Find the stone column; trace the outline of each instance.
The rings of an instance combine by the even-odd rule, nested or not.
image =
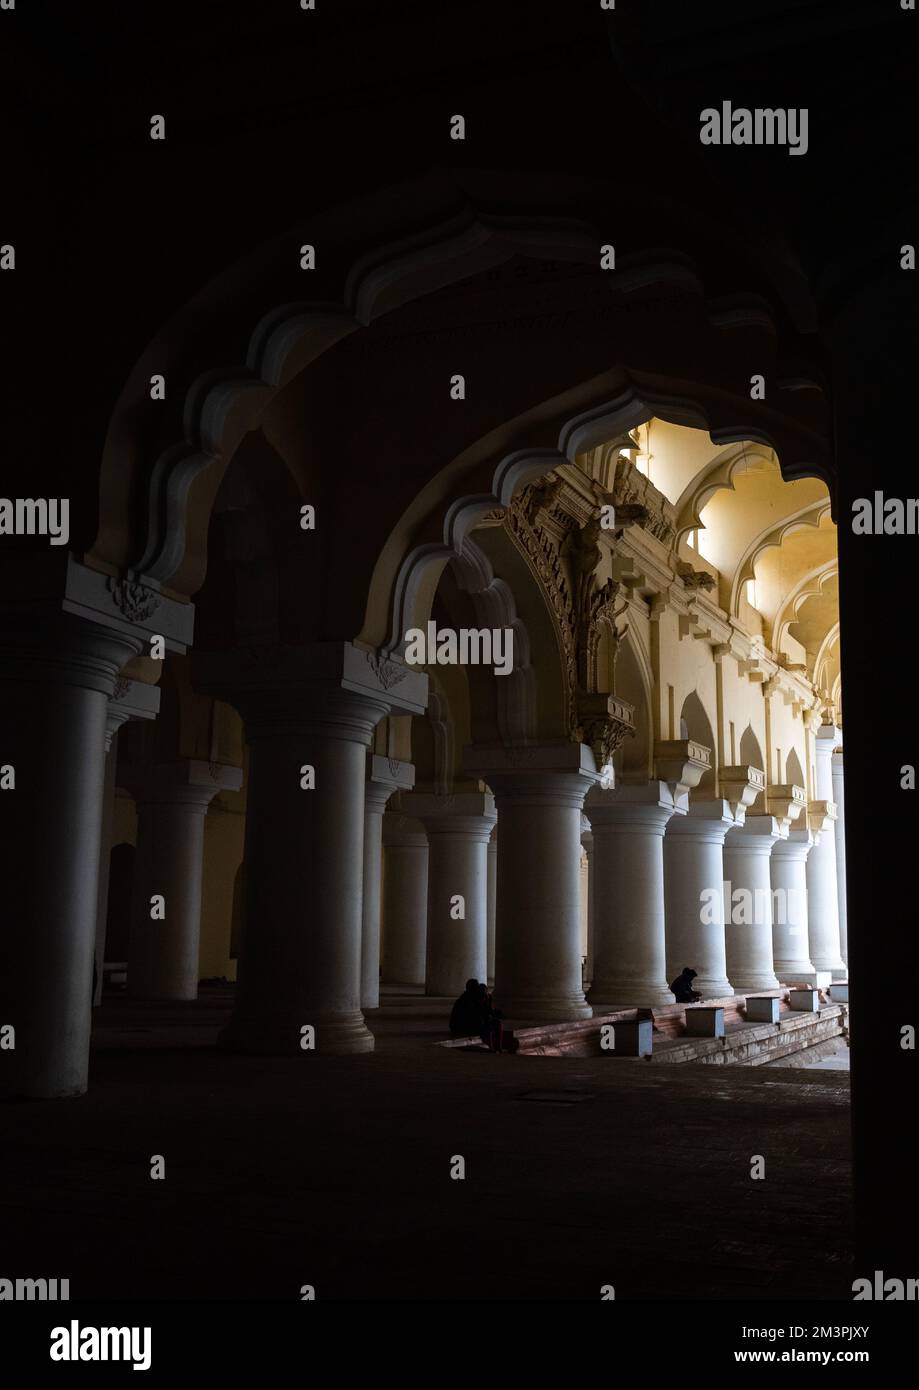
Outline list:
[[[723,844],[728,831],[743,820],[736,817],[730,803],[722,799],[692,802],[686,816],[674,817],[668,822],[664,842],[667,959],[667,977],[672,980],[687,966],[698,972],[692,987],[707,997],[714,998],[733,994],[733,988],[727,976],[723,892]]]
[[[378,755],[368,754],[365,794],[361,968],[361,1009],[374,1009],[379,1007],[381,947],[382,847],[383,820],[386,803],[399,788],[410,788],[414,781],[413,765]]]
[[[127,991],[132,998],[163,1000],[193,1000],[197,998],[205,815],[214,796],[221,790],[238,790],[242,783],[242,770],[194,760],[181,760],[173,764],[131,769],[125,784],[135,797],[138,819],[127,980]]]
[[[841,739],[840,731],[832,724],[824,723],[816,730],[814,743],[816,784],[814,793],[815,799],[809,806],[809,827],[820,835],[807,859],[809,937],[811,959],[818,974],[827,971],[844,977],[846,968],[840,953],[839,903],[836,858],[836,840],[833,822],[836,817],[832,764],[833,749]]]
[[[141,650],[142,641],[126,623],[120,632],[67,614],[51,618],[30,612],[26,620],[14,615],[0,624],[0,764],[15,783],[0,791],[0,837],[4,858],[4,926],[0,933],[0,1025],[15,1029],[15,1047],[0,1050],[0,1096],[52,1099],[83,1094],[87,1085],[101,833],[105,782],[105,744],[108,703],[121,667]]]
[[[444,796],[416,792],[402,799],[406,810],[423,822],[428,838],[428,902],[425,992],[430,996],[455,998],[462,993],[469,978],[485,981],[487,970],[487,873],[488,841],[495,823],[494,797],[485,793],[467,792]]]
[[[424,985],[427,924],[428,840],[421,823],[401,813],[389,810],[382,817],[383,869],[382,933],[382,979],[385,984]]]
[[[613,1004],[648,1007],[674,1004],[667,984],[664,869],[664,833],[673,815],[684,815],[668,786],[657,780],[645,786],[626,786],[613,790],[591,789],[586,804],[593,831],[593,881],[596,906],[593,916],[594,950],[594,973],[589,998],[594,1007]]]
[[[245,840],[246,898],[234,1013],[219,1039],[225,1049],[251,1053],[308,1055],[301,1042],[314,1037],[317,1051],[350,1053],[373,1050],[373,1041],[360,1008],[365,765],[374,727],[388,712],[421,713],[427,696],[427,677],[344,643],[329,643],[281,650],[270,665],[228,653],[202,659],[195,684],[235,705],[243,715],[250,754]]]
[[[488,844],[487,877],[487,944],[486,948],[487,982],[490,987],[494,982],[495,960],[497,880],[497,825],[493,828]]]
[[[596,896],[593,849],[594,845],[591,822],[586,816],[582,814],[581,823],[581,845],[587,860],[586,876],[582,870],[580,883],[582,898],[586,895],[586,906],[582,900],[582,938],[584,934],[584,917],[586,914],[586,947],[584,952],[585,958],[582,970],[582,980],[585,987],[592,981],[594,969],[594,939]]]
[[[773,965],[773,906],[770,867],[771,857],[775,843],[787,836],[787,827],[773,816],[748,814],[742,824],[729,829],[725,839],[723,860],[726,885],[724,903],[727,972],[736,991],[776,990],[778,984]]]
[[[106,769],[100,847],[99,883],[95,947],[96,979],[94,1005],[101,1003],[103,984],[114,810],[117,762],[117,734],[122,725],[132,719],[154,720],[159,708],[160,690],[155,686],[120,676],[116,681],[113,694],[109,701],[106,726]]]
[[[842,747],[837,747],[833,752],[831,761],[832,771],[833,800],[836,807],[835,836],[835,844],[837,883],[837,903],[839,923],[840,956],[847,969],[848,955],[846,871],[844,764]]]
[[[593,755],[586,745],[570,743],[513,749],[476,746],[466,750],[467,767],[486,779],[494,792],[501,828],[498,849],[495,999],[506,1015],[519,1020],[550,1021],[591,1017],[592,1011],[584,998],[581,966],[579,884],[581,813],[585,794],[598,778]]]
[[[786,839],[776,840],[771,853],[771,882],[774,892],[782,894],[775,902],[783,906],[782,921],[776,911],[773,923],[773,955],[775,973],[782,984],[809,982],[814,978],[815,970],[809,955],[806,861],[815,843],[815,835],[809,829],[791,829]]]

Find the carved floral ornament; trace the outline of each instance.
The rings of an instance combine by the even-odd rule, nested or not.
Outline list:
[[[551,476],[522,490],[506,510],[505,525],[516,547],[520,550],[547,595],[559,632],[566,680],[566,715],[571,738],[609,747],[609,737],[595,728],[595,737],[585,737],[582,695],[597,693],[600,685],[599,656],[602,633],[608,632],[614,666],[620,645],[629,627],[623,620],[628,601],[620,597],[623,587],[610,577],[601,585],[595,575],[603,556],[599,541],[601,526],[597,516],[581,525],[564,510],[563,479]],[[560,543],[540,518],[549,512],[553,530],[563,534]]]
[[[111,577],[108,581],[108,587],[114,602],[126,619],[131,622],[144,623],[160,607],[162,600],[158,594],[139,582]]]

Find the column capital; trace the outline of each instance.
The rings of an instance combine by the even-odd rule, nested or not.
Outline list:
[[[770,787],[768,793],[769,804],[772,814],[789,826],[806,812],[807,797],[805,788],[792,784],[778,784]]]
[[[0,658],[7,678],[25,684],[63,684],[91,690],[111,698],[122,668],[142,651],[143,639],[129,632],[118,631],[67,613],[34,616],[18,615],[11,618],[5,611],[0,618]]]
[[[711,767],[711,750],[692,739],[662,741],[655,744],[654,755],[656,776],[669,787],[674,798],[683,797],[698,786],[703,776]]]
[[[383,817],[383,843],[385,847],[426,848],[428,843],[424,827],[419,820],[398,810],[387,809]]]
[[[5,563],[15,567],[16,585],[0,583],[0,590],[24,595],[0,604],[0,626],[22,624],[37,630],[67,615],[128,641],[133,647],[132,655],[140,653],[152,635],[161,635],[168,650],[183,654],[192,640],[195,606],[166,596],[156,583],[141,575],[111,576],[82,564],[71,551],[58,550],[51,552],[11,553]],[[6,579],[5,565],[0,562],[0,580]]]
[[[782,820],[770,815],[746,815],[743,823],[735,826],[728,831],[725,840],[726,848],[748,849],[752,852],[759,852],[768,856],[777,841],[787,838],[788,832],[787,827]]]
[[[585,743],[560,742],[550,744],[513,747],[502,745],[471,745],[464,748],[464,766],[467,771],[485,780],[492,789],[498,802],[569,806],[581,811],[586,793],[600,779],[593,753]]]
[[[412,789],[415,779],[415,769],[412,764],[384,756],[368,752],[365,791],[365,809],[374,813],[382,813],[387,803],[395,792]]]
[[[808,803],[808,828],[817,834],[827,831],[836,819],[836,804],[829,800],[813,800]]]
[[[719,784],[722,794],[731,804],[736,815],[741,808],[745,810],[755,802],[758,797],[764,793],[766,784],[764,770],[746,765],[723,766],[719,773]]]
[[[494,797],[488,793],[470,792],[441,795],[414,792],[401,796],[400,807],[423,824],[429,838],[435,835],[460,836],[488,840],[496,820]]]
[[[818,841],[819,835],[814,834],[810,829],[790,829],[786,837],[775,842],[772,849],[772,856],[777,859],[799,860],[804,863],[811,850]]]
[[[823,722],[815,729],[815,740],[817,752],[822,755],[832,754],[836,746],[842,742],[842,731],[835,724]]]
[[[647,833],[658,828],[661,835],[672,815],[685,815],[689,802],[686,793],[675,794],[668,783],[654,780],[646,784],[620,786],[616,789],[604,790],[598,787],[591,788],[585,803],[586,811],[598,828],[613,826],[623,833],[633,829],[638,833]]]
[[[118,783],[130,792],[140,805],[185,804],[204,813],[214,796],[225,790],[237,791],[242,787],[242,768],[194,759],[181,759],[167,764],[143,765],[123,764],[118,773]]]
[[[382,658],[345,641],[294,647],[277,646],[266,653],[245,651],[192,654],[194,682],[198,689],[227,701],[240,711],[246,724],[247,738],[286,737],[319,729],[324,736],[369,744],[375,726],[389,713],[420,714],[426,708],[428,679],[402,662]]]
[[[154,720],[159,712],[160,687],[119,675],[115,680],[113,692],[109,698],[106,725],[106,752],[110,749],[113,738],[122,725],[131,720]]]
[[[666,833],[667,837],[678,836],[708,841],[722,845],[729,830],[743,824],[744,814],[742,809],[739,816],[735,816],[733,808],[726,799],[716,799],[691,802],[687,813],[682,816],[675,816],[668,822]]]

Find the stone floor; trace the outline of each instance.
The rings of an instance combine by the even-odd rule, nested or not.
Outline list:
[[[303,1284],[315,1285],[317,1299],[597,1299],[603,1284],[613,1284],[617,1299],[832,1298],[850,1296],[848,1075],[840,1070],[690,1066],[654,1069],[635,1059],[496,1056],[437,1048],[444,1016],[421,1001],[372,1016],[378,1050],[361,1057],[246,1058],[220,1055],[212,1044],[229,1006],[229,990],[207,989],[196,1005],[138,1005],[114,997],[96,1011],[91,1092],[79,1101],[9,1105],[0,1112],[4,1179],[0,1194],[5,1272],[71,1278],[71,1297],[296,1299]],[[165,1181],[149,1178],[153,1155],[165,1157]],[[750,1179],[753,1155],[765,1158],[765,1179]],[[454,1155],[465,1158],[465,1179],[449,1176]]]

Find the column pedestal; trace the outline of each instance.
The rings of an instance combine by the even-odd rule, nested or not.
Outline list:
[[[385,984],[424,986],[427,922],[428,840],[421,823],[399,812],[387,811],[382,819],[383,866],[382,937],[382,979]]]
[[[778,984],[773,965],[773,905],[770,869],[771,855],[775,844],[787,834],[785,827],[772,816],[747,814],[743,825],[730,829],[726,835],[723,856],[724,874],[727,885],[724,898],[726,954],[726,969],[736,991],[776,990]],[[740,890],[739,900],[733,896]]]
[[[664,873],[664,836],[667,825],[678,810],[667,784],[654,782],[647,786],[626,786],[608,791],[592,788],[585,805],[592,825],[592,872],[594,973],[589,998],[595,1010],[604,1005],[618,1004],[651,1007],[674,1004],[667,984]]]
[[[471,792],[445,796],[415,793],[402,799],[405,810],[422,821],[428,837],[428,902],[425,992],[430,996],[455,998],[462,993],[469,978],[485,982],[487,971],[487,870],[488,842],[496,820],[493,796]]]
[[[579,743],[519,749],[473,747],[466,750],[467,765],[485,779],[494,791],[501,830],[498,845],[495,999],[506,1016],[520,1020],[549,1021],[591,1017],[592,1011],[584,998],[581,963],[580,892],[581,814],[585,794],[598,777],[591,749]]]
[[[715,998],[733,994],[734,990],[727,976],[723,892],[723,847],[726,834],[738,823],[730,804],[723,800],[692,802],[688,814],[670,819],[665,833],[664,848],[667,955],[667,976],[673,980],[685,966],[698,972],[692,987],[706,997]]]

